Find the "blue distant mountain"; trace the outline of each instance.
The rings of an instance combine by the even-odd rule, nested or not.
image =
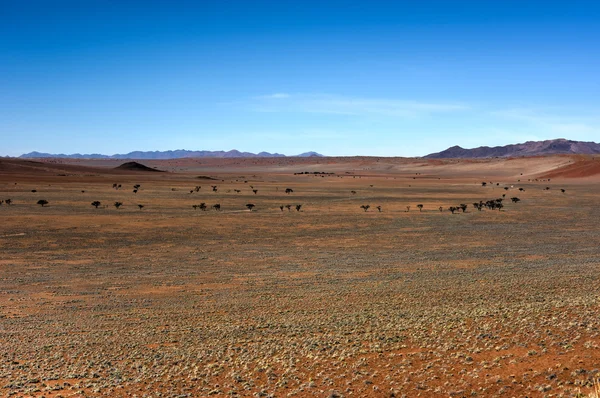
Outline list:
[[[83,159],[144,159],[148,160],[167,159],[190,158],[202,158],[206,157],[215,158],[242,158],[265,157],[287,157],[286,155],[275,153],[261,152],[257,154],[246,152],[241,152],[236,150],[224,151],[210,151],[170,150],[168,151],[135,151],[124,154],[105,155],[101,154],[55,154],[36,152],[36,151],[21,155],[20,158],[60,158]],[[314,152],[305,152],[294,157],[321,157],[324,155]]]

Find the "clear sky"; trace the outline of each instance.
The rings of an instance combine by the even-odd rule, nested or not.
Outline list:
[[[165,150],[169,149],[267,151],[291,155],[312,150],[328,155],[420,156],[458,144],[464,147],[505,144],[553,138],[600,141],[600,3],[596,1],[289,1],[208,1],[70,1],[0,0],[0,155],[14,156],[31,151],[58,153],[124,153],[134,150]]]

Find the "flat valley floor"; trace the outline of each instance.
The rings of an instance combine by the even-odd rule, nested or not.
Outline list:
[[[600,373],[600,158],[556,156],[550,157],[475,161],[368,158],[248,159],[194,159],[139,162],[167,172],[146,171],[134,165],[115,170],[124,160],[51,160],[44,163],[0,158],[0,200],[13,199],[0,206],[0,396],[25,397],[441,397],[587,397]],[[503,197],[503,210],[477,210],[472,203]],[[450,213],[449,206],[468,204],[467,212]],[[205,202],[207,210],[192,207]]]

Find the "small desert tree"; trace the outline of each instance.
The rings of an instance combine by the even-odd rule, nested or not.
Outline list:
[[[47,200],[41,199],[42,200],[38,200],[37,204],[42,206],[43,207],[49,203]]]
[[[289,212],[291,209],[291,205],[289,204],[285,206],[288,210]]]
[[[467,205],[465,204],[461,204],[460,203],[459,208],[462,209],[463,213],[466,211],[467,207]]]
[[[296,209],[299,213],[300,211],[302,206],[303,205],[299,204],[297,206],[296,204]]]
[[[215,204],[212,206],[216,211],[220,211],[221,209],[221,205],[219,204]]]
[[[249,204],[246,204],[246,206],[251,212],[252,210],[255,206],[255,205],[251,203],[247,203]]]
[[[145,205],[140,204],[136,205],[138,206],[140,210],[142,210],[144,206]]]
[[[352,189],[351,194],[355,195],[356,193],[357,192],[353,190]]]
[[[380,213],[381,211],[382,213],[382,206],[378,206],[376,207]]]
[[[406,206],[406,212],[409,212],[410,211],[410,207],[412,206],[408,205],[410,206]]]
[[[488,184],[485,182],[483,182],[480,184],[484,187]]]
[[[440,213],[441,212],[443,212],[443,208],[441,205],[439,208]]]
[[[420,213],[421,212],[423,207],[423,204],[419,204],[418,203],[417,208],[419,208]]]
[[[453,206],[452,206],[447,210],[451,211],[451,212],[453,215],[456,210],[457,212],[457,207]]]
[[[287,194],[293,193],[293,190],[291,188],[287,188],[285,191],[286,195]]]
[[[255,195],[257,194],[258,190],[256,189],[254,189],[252,190]]]
[[[370,207],[370,205],[366,204],[368,205],[361,205],[360,208],[362,208],[366,213]]]
[[[279,205],[280,210],[283,212],[284,207],[282,204],[280,207]]]
[[[5,203],[10,206],[12,203],[12,199],[7,199],[6,198]]]
[[[206,211],[207,207],[205,203],[203,202],[199,204],[198,207],[200,210],[205,211]]]
[[[121,202],[117,201],[114,203],[114,207],[117,209],[118,209],[124,204]]]
[[[97,209],[101,204],[101,202],[99,201],[94,201],[90,204],[93,206]]]
[[[512,197],[511,200],[513,203],[517,203],[521,200],[517,197]]]
[[[561,189],[561,192],[564,193],[567,191],[565,189]]]

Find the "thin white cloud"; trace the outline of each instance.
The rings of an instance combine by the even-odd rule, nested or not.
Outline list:
[[[549,134],[556,138],[554,135],[558,135],[562,138],[569,138],[590,139],[600,136],[600,120],[594,117],[584,116],[564,115],[564,111],[555,110],[554,114],[527,108],[514,108],[491,112],[491,115],[505,119],[521,122],[523,122],[526,128],[533,129],[545,132],[545,135]]]
[[[255,99],[285,99],[290,97],[290,94],[286,93],[272,93],[274,94],[263,95],[255,97]]]
[[[284,112],[317,113],[347,115],[382,115],[409,118],[435,113],[464,111],[470,109],[468,105],[461,103],[425,102],[406,100],[372,98],[352,97],[335,95],[313,94],[292,94],[275,93],[277,94],[264,95],[253,98],[249,105],[254,111],[263,112]]]

